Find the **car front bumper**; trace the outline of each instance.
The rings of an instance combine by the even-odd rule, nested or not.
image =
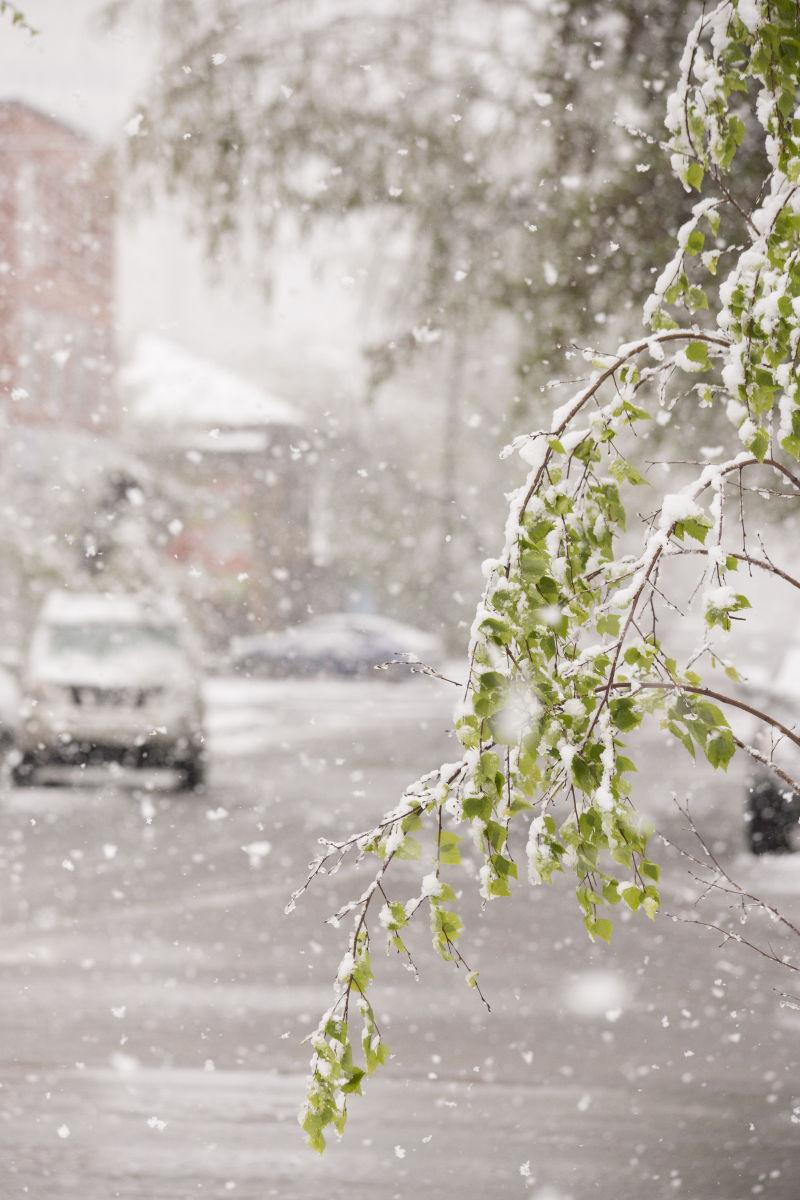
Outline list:
[[[98,751],[105,751],[114,756],[135,755],[154,761],[168,758],[191,757],[202,749],[204,742],[202,713],[195,711],[177,710],[147,711],[108,707],[90,709],[67,706],[50,706],[39,704],[29,708],[20,724],[17,741],[18,749],[25,754],[66,760]]]

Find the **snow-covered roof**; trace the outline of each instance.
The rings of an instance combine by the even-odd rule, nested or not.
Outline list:
[[[198,427],[243,427],[302,424],[300,414],[287,402],[270,394],[237,374],[198,356],[162,337],[149,335],[139,338],[132,357],[121,373],[121,380],[126,393],[131,417],[138,423]]]

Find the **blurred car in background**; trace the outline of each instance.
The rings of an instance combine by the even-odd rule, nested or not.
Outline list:
[[[50,765],[116,761],[133,766],[164,766],[180,770],[184,787],[199,788],[204,778],[204,716],[199,658],[183,613],[169,602],[137,595],[53,592],[44,604],[33,634],[29,656],[22,675],[22,704],[17,736],[18,760],[11,770],[16,785],[32,785],[40,768]]]
[[[395,659],[421,660],[429,665],[441,657],[441,647],[437,638],[418,629],[379,615],[356,613],[332,613],[314,617],[303,623],[278,631],[234,639],[231,644],[230,665],[235,672],[257,677],[324,676],[364,677],[372,674],[376,667]],[[407,672],[397,666],[391,677],[401,679]]]
[[[4,755],[15,745],[20,709],[20,690],[14,672],[0,661],[0,755]]]
[[[768,764],[773,764],[793,780],[800,781],[800,748],[788,738],[761,722],[754,725],[748,732],[747,742],[768,762],[762,764],[751,760],[745,803],[745,835],[748,848],[755,855],[794,852],[800,839],[800,795]],[[800,644],[789,641],[773,671],[768,672],[764,663],[751,672],[747,698],[751,704],[780,721],[794,733],[800,734]]]

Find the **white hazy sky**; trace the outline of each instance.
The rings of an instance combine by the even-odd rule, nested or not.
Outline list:
[[[342,259],[321,269],[306,246],[280,251],[272,298],[268,306],[240,274],[226,286],[211,285],[199,250],[183,235],[176,217],[165,203],[149,214],[125,213],[124,194],[118,236],[118,314],[121,346],[128,349],[141,331],[156,330],[171,336],[189,348],[211,355],[313,411],[326,405],[332,394],[352,397],[362,386],[358,328],[363,319],[362,302],[348,280],[351,265]],[[157,42],[144,23],[128,21],[110,33],[98,23],[99,0],[24,0],[22,6],[30,22],[41,31],[35,39],[11,27],[9,20],[0,21],[0,98],[22,99],[89,132],[106,144],[119,144],[124,138],[123,128],[154,60]],[[275,259],[274,246],[264,249]]]

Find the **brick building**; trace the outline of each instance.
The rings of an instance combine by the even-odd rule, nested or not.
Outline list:
[[[114,284],[114,179],[111,159],[92,140],[59,121],[21,102],[1,101],[0,106],[0,392],[0,418],[3,424],[46,424],[69,428],[106,429],[114,424],[113,379],[116,365],[113,320]]]
[[[302,418],[289,404],[243,379],[158,338],[144,337],[124,369],[118,369],[114,320],[115,258],[114,172],[111,158],[86,136],[22,103],[0,101],[0,505],[6,522],[0,533],[0,626],[23,627],[31,599],[58,580],[66,587],[115,580],[128,588],[158,582],[195,605],[198,621],[211,639],[223,643],[231,631],[246,632],[254,622],[280,624],[302,609],[309,564],[308,442]]]

